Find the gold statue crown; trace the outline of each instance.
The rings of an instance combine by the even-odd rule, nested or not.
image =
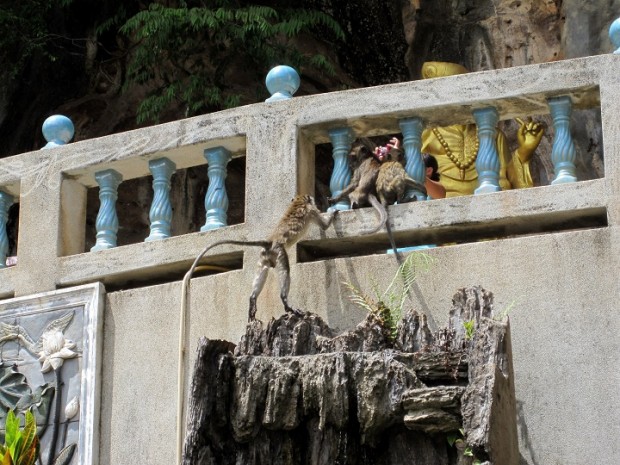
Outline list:
[[[427,79],[439,77],[443,77],[455,75],[468,73],[469,71],[463,66],[455,63],[445,62],[440,62],[432,61],[423,63],[422,68],[422,78]]]

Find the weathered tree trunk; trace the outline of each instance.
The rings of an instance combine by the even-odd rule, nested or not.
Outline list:
[[[285,315],[263,327],[262,322],[252,321],[237,348],[225,342],[201,339],[191,392],[190,409],[183,465],[344,464],[412,464],[419,465],[463,463],[463,454],[448,443],[447,436],[464,427],[465,437],[478,457],[499,465],[516,465],[516,417],[508,325],[490,320],[492,295],[478,287],[457,292],[451,314],[451,326],[432,336],[425,319],[413,311],[406,315],[393,341],[378,315],[371,314],[353,330],[335,337],[327,325],[315,314]],[[462,321],[475,321],[475,331],[462,332]]]

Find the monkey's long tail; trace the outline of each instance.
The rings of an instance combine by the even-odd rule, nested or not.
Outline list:
[[[178,369],[177,414],[177,456],[176,465],[181,465],[183,446],[183,434],[184,430],[183,426],[185,409],[184,395],[185,387],[185,375],[184,371],[186,348],[185,342],[186,336],[186,319],[188,300],[189,284],[192,276],[199,262],[208,251],[217,246],[226,244],[235,245],[242,245],[263,247],[268,248],[272,243],[268,241],[248,241],[222,240],[208,246],[203,249],[200,254],[196,257],[189,270],[185,275],[182,284],[181,307],[179,329],[179,346]]]
[[[374,194],[371,193],[367,196],[371,204],[375,209],[379,213],[380,217],[379,223],[372,229],[365,232],[365,234],[372,234],[378,232],[383,226],[387,224],[388,220],[388,214],[386,208],[382,205]]]
[[[400,252],[395,243],[395,242],[391,228],[389,217],[385,224],[389,240],[395,256],[399,265],[403,265],[403,258]]]
[[[403,259],[396,245],[391,227],[389,220],[389,215],[387,209],[379,201],[376,196],[371,193],[368,197],[371,204],[380,214],[380,223],[373,229],[366,233],[371,234],[377,232],[385,225],[386,230],[390,243],[391,247],[393,250],[399,265],[403,263]]]

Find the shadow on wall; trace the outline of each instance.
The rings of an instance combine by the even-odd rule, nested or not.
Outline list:
[[[516,404],[517,412],[517,424],[519,433],[520,449],[527,451],[527,455],[529,456],[529,460],[521,454],[520,459],[520,465],[539,465],[538,461],[537,461],[533,445],[529,436],[528,428],[525,420],[524,407],[524,403],[517,400]]]

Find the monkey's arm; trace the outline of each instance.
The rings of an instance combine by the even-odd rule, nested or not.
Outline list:
[[[433,199],[446,198],[446,190],[444,186],[439,182],[431,180],[429,177],[426,177],[425,182],[425,186],[427,190],[427,194]]]
[[[409,177],[408,176],[405,180],[408,187],[411,188],[415,189],[421,192],[426,195],[427,194],[427,190],[425,186],[426,185],[421,184],[418,182]]]
[[[315,222],[318,225],[325,231],[332,223],[337,211],[332,211],[325,214],[321,213],[319,209],[315,207],[311,212],[311,220]],[[326,214],[327,220],[325,217]]]

